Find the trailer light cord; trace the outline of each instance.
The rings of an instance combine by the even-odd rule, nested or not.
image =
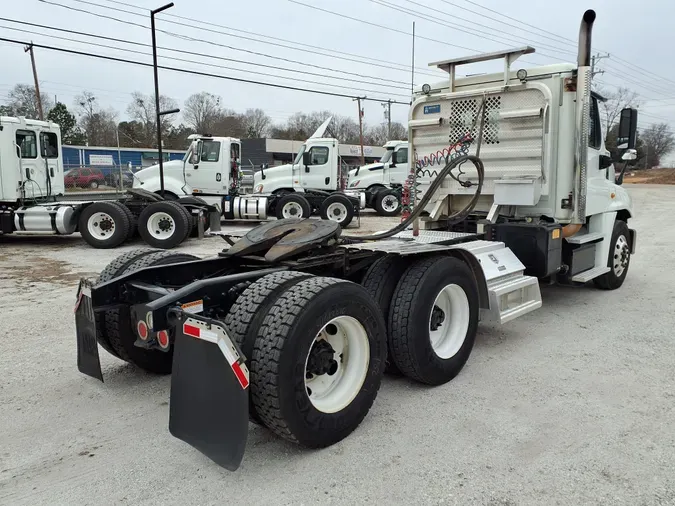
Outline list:
[[[412,221],[419,217],[434,194],[441,185],[446,176],[448,176],[453,169],[469,161],[474,165],[478,174],[478,182],[474,184],[477,188],[471,200],[463,209],[448,217],[449,225],[462,221],[472,212],[476,205],[481,194],[484,178],[484,166],[482,160],[478,157],[474,155],[464,155],[449,161],[434,180],[425,194],[410,215],[397,226],[387,231],[375,234],[363,236],[341,236],[341,242],[344,244],[353,244],[367,241],[383,239],[391,237],[405,230]]]

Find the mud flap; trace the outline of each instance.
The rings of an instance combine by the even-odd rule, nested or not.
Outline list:
[[[195,448],[219,465],[234,472],[241,463],[246,446],[248,431],[249,374],[243,356],[229,336],[226,329],[222,323],[182,313],[176,329],[170,397],[169,429],[172,435]]]
[[[91,283],[85,279],[81,279],[78,290],[77,301],[75,307],[75,314],[77,345],[77,362],[79,371],[103,382],[96,333],[96,324],[91,295]]]

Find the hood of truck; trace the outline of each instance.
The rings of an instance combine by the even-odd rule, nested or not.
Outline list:
[[[179,180],[184,184],[185,180],[183,171],[184,165],[182,160],[172,160],[163,163],[164,173],[165,180],[168,177]],[[159,163],[151,166],[134,173],[134,180],[133,187],[141,187],[142,183],[149,182],[155,178],[159,178]]]
[[[277,181],[278,178],[282,178],[286,186],[292,187],[292,181],[286,181],[292,172],[292,164],[285,164],[266,168],[262,171],[259,170],[254,173],[253,180],[254,178],[253,187],[254,193],[269,193],[265,187],[267,183],[268,187],[274,181],[273,187],[268,191],[274,191],[279,185],[280,181]],[[265,174],[265,179],[261,178],[263,173]],[[262,184],[262,190],[257,189]]]
[[[369,173],[369,169],[381,168],[384,164],[378,162],[373,163],[365,165],[357,169],[352,169],[349,173],[349,179],[348,188],[362,188],[367,186],[367,181]]]

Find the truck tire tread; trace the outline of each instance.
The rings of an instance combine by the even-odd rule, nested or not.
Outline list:
[[[176,202],[172,201],[159,201],[149,205],[140,213],[138,228],[139,234],[147,244],[153,247],[163,249],[170,249],[182,243],[189,234],[191,230],[191,221],[183,207]],[[175,234],[166,239],[158,239],[149,234],[147,230],[147,223],[152,214],[161,211],[171,213],[172,218],[175,222],[176,230]]]
[[[402,257],[394,255],[387,255],[377,260],[369,267],[361,281],[361,285],[365,288],[381,309],[383,316],[387,325],[387,334],[389,337],[390,331],[388,318],[390,306],[399,280],[403,274],[407,267],[407,261]],[[399,370],[391,359],[391,353],[388,342],[388,355],[385,367],[385,372],[392,374],[401,374]]]
[[[473,347],[478,323],[478,289],[469,267],[459,259],[443,256],[435,256],[422,259],[409,266],[398,283],[390,308],[388,326],[391,330],[389,337],[390,349],[394,363],[403,374],[419,382],[431,385],[440,385],[452,380],[461,370],[467,361]],[[431,308],[423,306],[423,299],[433,297],[431,305],[437,296],[429,292],[429,285],[444,277],[453,277],[452,281],[462,286],[469,302],[470,316],[469,325],[462,346],[454,356],[445,360],[437,357],[431,346],[429,335],[429,316]]]
[[[252,283],[240,293],[235,302],[228,312],[224,322],[232,337],[244,355],[245,359],[250,363],[255,339],[262,323],[269,310],[275,302],[278,295],[294,284],[312,275],[296,271],[283,271],[269,274]],[[263,424],[255,409],[254,404],[250,401],[249,406],[251,420],[257,423]]]
[[[78,221],[78,229],[84,240],[91,246],[98,249],[107,249],[114,248],[120,245],[127,239],[131,225],[128,215],[116,201],[99,201],[91,204],[83,209]],[[87,226],[87,220],[96,212],[105,212],[114,219],[115,225],[120,231],[118,235],[113,234],[109,239],[101,241],[94,238],[89,232]]]
[[[621,287],[627,275],[631,263],[628,263],[621,276],[616,276],[613,267],[613,258],[615,246],[620,235],[624,235],[627,241],[630,241],[630,235],[627,223],[621,220],[616,220],[613,225],[613,229],[607,262],[610,271],[594,279],[593,281],[596,287],[603,290],[614,290]],[[627,260],[630,262],[630,253]]]
[[[267,427],[282,438],[313,448],[320,448],[332,445],[350,434],[363,420],[372,406],[380,386],[386,354],[385,329],[379,309],[362,287],[354,283],[334,278],[313,277],[295,283],[278,297],[266,316],[255,340],[251,365],[251,399],[259,416]],[[369,326],[370,359],[368,372],[363,386],[352,402],[341,411],[327,415],[330,419],[327,426],[324,421],[324,414],[315,409],[307,397],[298,396],[293,389],[300,388],[304,391],[304,367],[298,364],[298,357],[291,354],[286,348],[302,345],[307,336],[297,330],[297,326],[318,311],[324,318],[343,310],[339,305],[357,307],[366,316],[361,323]],[[316,299],[329,291],[331,307],[321,300],[322,307]],[[350,286],[350,293],[337,295],[339,285]],[[303,368],[300,375],[282,374],[282,371],[297,371],[298,366]],[[283,386],[286,403],[282,401]],[[306,355],[299,358],[303,365]],[[312,335],[307,346],[314,340]],[[303,383],[293,385],[296,380]]]

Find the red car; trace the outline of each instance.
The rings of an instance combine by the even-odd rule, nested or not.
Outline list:
[[[69,170],[64,176],[64,182],[66,187],[76,187],[97,189],[101,185],[105,184],[105,178],[103,174],[99,169],[83,168]]]

